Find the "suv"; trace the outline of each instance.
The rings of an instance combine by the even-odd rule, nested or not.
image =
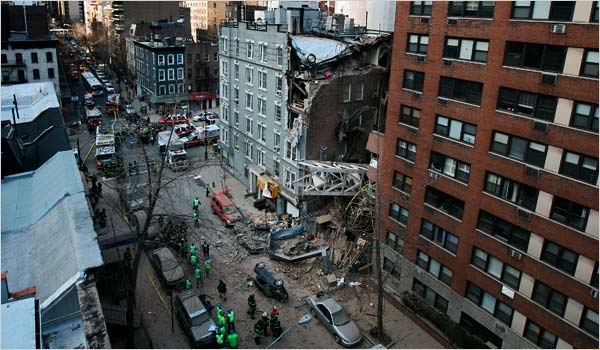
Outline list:
[[[215,336],[216,326],[205,306],[194,290],[185,290],[176,295],[175,306],[177,315],[185,331],[193,342],[195,347],[210,345],[215,341]]]
[[[219,192],[212,197],[210,203],[213,213],[217,215],[225,224],[225,226],[233,226],[233,223],[241,220],[241,216],[238,211],[233,202],[229,199],[225,193]]]

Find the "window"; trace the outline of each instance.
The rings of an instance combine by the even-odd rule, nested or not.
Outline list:
[[[409,212],[408,210],[395,203],[390,203],[389,212],[389,216],[404,225],[407,225]]]
[[[559,172],[561,174],[587,182],[593,184],[597,183],[598,173],[598,159],[596,158],[586,156],[576,153],[564,150],[561,165]]]
[[[484,191],[515,204],[526,209],[535,210],[538,194],[538,189],[520,183],[505,177],[489,172],[486,175],[486,179],[484,187]]]
[[[433,290],[415,278],[413,280],[413,284],[412,289],[414,293],[422,298],[428,303],[440,312],[446,315],[448,307],[448,301]]]
[[[167,80],[169,80],[170,81],[175,79],[175,70],[171,68],[167,70],[168,75]]]
[[[422,220],[420,235],[425,237],[444,248],[451,252],[455,254],[457,251],[458,241],[459,241],[458,237],[442,228],[423,218]]]
[[[451,269],[443,265],[423,252],[421,251],[417,251],[417,257],[416,264],[428,272],[441,281],[450,286],[452,280],[453,272]]]
[[[426,54],[428,49],[429,35],[410,34],[408,35],[407,52],[422,54]]]
[[[518,289],[522,272],[501,261],[495,257],[476,247],[474,247],[472,252],[471,263],[481,269],[515,289]]]
[[[218,52],[214,52],[213,57],[213,59],[215,62],[218,61]]]
[[[253,52],[254,44],[250,42],[247,42],[247,58],[252,59],[253,59]]]
[[[169,84],[169,92],[170,94],[174,94],[176,90],[176,85],[174,84]]]
[[[209,55],[207,52],[205,55],[205,62],[209,62]]]
[[[463,122],[453,119],[439,115],[436,115],[436,123],[434,133],[443,136],[462,142],[467,143],[473,145],[475,141],[475,136],[477,128],[475,125]]]
[[[227,52],[227,39],[225,38],[221,38],[221,42],[220,45],[223,53]]]
[[[573,114],[571,120],[571,126],[582,129],[598,132],[598,105],[580,102],[575,102],[573,110]]]
[[[177,80],[183,80],[184,78],[184,68],[178,68],[177,71]]]
[[[223,121],[228,122],[229,120],[229,108],[227,107],[223,107]]]
[[[235,110],[234,109],[233,116],[233,120],[235,125],[238,126],[239,124],[239,111]]]
[[[530,236],[529,232],[511,223],[493,215],[485,211],[481,210],[479,216],[477,227],[481,230],[504,242],[513,247],[525,252],[527,251]]]
[[[222,91],[221,97],[225,99],[228,99],[229,97],[229,91],[228,84],[224,83],[222,84],[221,93]]]
[[[444,212],[449,215],[458,219],[462,219],[463,217],[464,205],[463,201],[443,192],[431,187],[426,187],[425,202],[426,203]]]
[[[513,4],[512,14],[511,18],[518,19],[548,20],[557,21],[571,21],[574,9],[575,1],[515,1]]]
[[[173,54],[169,54],[168,56],[167,54],[167,64],[169,65],[173,65],[175,61],[175,58]]]
[[[562,317],[565,311],[568,299],[565,295],[553,289],[540,281],[536,281],[533,291],[532,296],[532,300],[543,306],[545,308]]]
[[[399,122],[402,123],[419,128],[420,112],[421,110],[416,108],[404,105],[403,106],[402,104],[400,113]]]
[[[274,170],[273,172],[275,177],[279,177],[280,175],[280,160],[276,159],[273,164],[274,164]]]
[[[234,134],[234,148],[237,150],[239,150],[239,135],[236,131]]]
[[[411,1],[410,14],[412,15],[427,16],[431,16],[432,8],[433,1]]]
[[[223,74],[226,78],[228,74],[228,63],[227,61],[223,61],[222,64],[222,76]]]
[[[397,140],[396,155],[407,160],[414,162],[416,159],[416,154],[417,148],[416,144],[411,143],[400,139]]]
[[[462,38],[453,38],[447,37],[445,42],[444,53],[444,58],[449,58],[479,62],[486,63],[489,49],[489,41],[487,40],[470,39]]]
[[[596,262],[594,267],[590,283],[590,285],[598,289],[599,285],[600,271],[599,263],[597,262]]]
[[[33,69],[33,79],[36,80],[40,80],[40,73],[39,69]]]
[[[260,57],[260,61],[263,62],[267,62],[267,47],[265,44],[261,44],[260,46],[259,44]]]
[[[345,90],[344,95],[343,102],[349,102],[351,101],[352,93],[352,84],[350,83],[348,83]]]
[[[510,326],[512,320],[513,310],[511,307],[498,300],[493,296],[476,285],[472,282],[468,282],[466,293],[466,298],[470,300],[483,309],[494,316],[499,320],[509,326]]]
[[[246,132],[248,135],[252,135],[253,133],[253,122],[252,118],[248,115],[245,116],[246,124]]]
[[[550,218],[580,231],[585,231],[587,224],[587,220],[590,210],[590,209],[584,206],[560,197],[554,196],[550,214]]]
[[[246,67],[245,69],[246,73],[246,84],[251,85],[253,84],[253,68]]]
[[[31,55],[31,59],[32,63],[38,63],[38,54],[34,52],[32,52]]]
[[[159,95],[165,95],[166,93],[166,86],[162,85],[160,86],[159,87]]]
[[[267,73],[262,71],[260,71],[258,72],[259,84],[259,88],[266,89],[267,89]]]
[[[248,158],[253,159],[253,145],[250,141],[246,140],[245,147],[246,145],[246,151],[245,156]]]
[[[287,168],[286,167],[285,176],[285,185],[287,188],[294,189],[294,183],[296,180],[296,173],[294,173],[291,169]]]
[[[48,68],[48,78],[51,79],[55,78],[55,73],[53,68]]]
[[[405,70],[404,73],[403,88],[417,91],[422,92],[423,90],[424,78],[425,74],[423,72],[419,72],[407,70]]]
[[[431,154],[429,168],[464,183],[468,183],[470,174],[470,164],[461,161],[445,155],[432,151]]]
[[[222,132],[222,140],[225,145],[229,145],[228,131],[227,129],[223,129]]]
[[[599,21],[599,1],[594,1],[592,11],[590,22],[593,22],[598,23]]]
[[[282,64],[283,66],[283,49],[280,47],[278,47],[276,51],[277,55],[277,65],[281,66]]]
[[[258,114],[264,116],[266,115],[266,105],[267,103],[265,98],[258,97],[260,98],[256,99],[258,100]]]
[[[439,96],[455,100],[471,103],[476,105],[480,105],[482,96],[483,84],[481,83],[452,78],[442,76],[440,81],[439,92]]]
[[[257,149],[256,156],[257,154],[257,159],[256,163],[261,166],[264,166],[264,157],[266,153],[266,152],[260,149]]]
[[[393,249],[401,253],[404,246],[404,241],[395,234],[390,231],[388,231],[387,240],[386,239],[386,244]]]
[[[558,339],[555,335],[544,329],[532,321],[528,319],[525,326],[525,330],[523,336],[527,339],[533,342],[533,343],[541,348],[548,349],[555,349]]]
[[[296,160],[297,158],[297,146],[292,146],[291,141],[286,141],[286,158],[292,160]]]
[[[239,80],[239,63],[235,63],[234,66],[234,79]]]
[[[184,55],[182,54],[177,54],[177,64],[184,64]]]
[[[396,171],[394,171],[394,175],[392,181],[392,186],[395,188],[407,193],[410,193],[412,188],[412,177],[402,174]]]
[[[239,39],[236,38],[235,41],[234,46],[235,44],[235,55],[238,56],[239,56],[239,49],[240,45],[239,43]]]
[[[283,88],[283,78],[281,77],[276,77],[276,87],[277,95],[281,95]]]
[[[538,94],[501,87],[499,91],[498,104],[498,109],[520,114],[538,119],[552,121],[554,120],[557,104],[557,98],[553,96]]]
[[[383,266],[383,270],[387,271],[389,274],[395,277],[400,278],[401,276],[401,269],[399,268],[398,267],[396,263],[386,257],[384,257]]]
[[[7,55],[5,54],[1,54],[1,63],[7,63]]]
[[[358,89],[356,89],[355,94],[355,99],[356,101],[360,101],[364,99],[364,82],[360,82]]]
[[[275,105],[275,121],[277,122],[281,122],[282,114],[282,107],[279,105]]]
[[[567,48],[563,46],[546,45],[530,43],[514,42],[508,41],[506,45],[504,60],[503,64],[507,66],[527,68],[545,71],[562,73],[564,62],[566,56]]]
[[[585,330],[592,334],[597,338],[599,333],[599,317],[598,313],[586,307],[583,311],[580,323],[580,327]]]
[[[583,76],[598,78],[599,74],[599,69],[598,71],[599,63],[599,51],[586,50],[582,67],[581,74]]]
[[[23,57],[22,53],[15,53],[15,59],[16,63],[23,63]]]
[[[468,17],[489,18],[493,18],[494,11],[495,5],[495,1],[451,1],[449,6],[448,15],[449,17],[453,16],[458,17]]]
[[[520,138],[515,136],[509,135],[494,131],[492,140],[491,151],[538,167],[543,167],[546,159],[546,145]]]
[[[246,98],[245,96],[246,102],[246,109],[251,110],[253,110],[253,95],[249,93],[246,93]]]
[[[188,68],[187,71],[187,78],[192,78],[193,74],[193,70],[190,68]]]
[[[236,105],[239,101],[239,86],[234,86],[234,98]]]
[[[281,143],[281,136],[279,132],[277,131],[275,131],[274,134],[274,146],[279,147]]]
[[[53,56],[52,52],[46,52],[46,62],[48,63],[52,63],[53,61]],[[597,67],[597,62],[598,62],[596,58],[596,69]],[[597,74],[597,68],[596,70],[596,76]],[[597,54],[596,52],[596,56],[597,58]]]
[[[571,275],[575,275],[575,272],[578,260],[578,254],[569,249],[566,248],[546,239],[544,243],[540,259],[545,262]]]

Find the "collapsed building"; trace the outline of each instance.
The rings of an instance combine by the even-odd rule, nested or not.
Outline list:
[[[221,113],[220,124],[222,135],[219,145],[223,155],[225,168],[248,187],[248,192],[267,203],[266,207],[280,214],[287,213],[297,217],[324,205],[320,200],[310,201],[314,196],[353,195],[362,182],[367,168],[352,163],[367,164],[371,158],[366,148],[369,132],[385,124],[384,118],[392,34],[354,26],[353,19],[337,14],[327,17],[313,5],[290,4],[271,11],[256,11],[254,22],[240,21],[222,23],[220,29],[221,95]]]

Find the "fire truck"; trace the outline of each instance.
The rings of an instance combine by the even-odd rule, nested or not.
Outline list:
[[[93,108],[95,109],[87,109],[86,112],[86,116],[87,124],[91,126],[96,126],[101,125],[103,124],[103,120],[101,111],[97,108]]]

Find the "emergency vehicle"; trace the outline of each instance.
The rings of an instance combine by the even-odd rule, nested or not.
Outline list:
[[[116,150],[115,139],[113,134],[97,134],[96,139],[96,165],[98,170],[106,170],[107,168],[111,168],[117,163]]]
[[[84,97],[84,105],[88,107],[88,108],[92,108],[95,104],[95,101],[93,97],[92,93],[86,93]]]
[[[190,147],[216,143],[220,137],[220,128],[215,125],[207,125],[205,128],[198,127],[191,133],[186,137],[179,139],[186,144],[186,146]]]
[[[87,124],[93,126],[103,125],[103,120],[101,111],[97,108],[92,108],[94,109],[90,109],[86,110],[86,116]]]

